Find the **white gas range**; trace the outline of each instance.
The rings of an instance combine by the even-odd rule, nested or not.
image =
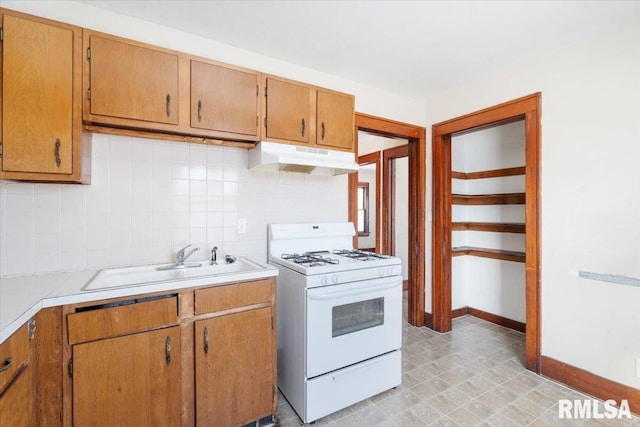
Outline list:
[[[402,279],[400,258],[351,249],[355,231],[352,223],[298,223],[294,224],[270,224],[269,229],[269,262],[280,270],[277,280],[278,338],[278,381],[280,390],[305,423],[309,423],[381,392],[401,384]]]

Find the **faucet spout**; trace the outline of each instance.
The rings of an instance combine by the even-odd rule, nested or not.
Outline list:
[[[179,250],[176,254],[176,264],[180,266],[182,266],[183,265],[185,260],[189,258],[194,253],[200,249],[199,247],[195,247],[185,254],[185,250],[192,246],[190,244]]]

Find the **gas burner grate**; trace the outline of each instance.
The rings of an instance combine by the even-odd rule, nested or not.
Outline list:
[[[334,250],[332,254],[363,261],[366,261],[382,259],[388,259],[389,256],[367,251],[365,251],[354,249],[356,250]]]
[[[322,256],[317,253],[309,253],[297,254],[282,254],[281,258],[307,267],[311,267],[322,266],[332,264],[338,264],[340,260],[333,258]],[[330,253],[328,252],[321,252],[324,253]]]

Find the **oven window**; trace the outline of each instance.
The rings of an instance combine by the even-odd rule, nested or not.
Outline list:
[[[335,337],[355,332],[384,324],[384,297],[332,307],[332,337]]]

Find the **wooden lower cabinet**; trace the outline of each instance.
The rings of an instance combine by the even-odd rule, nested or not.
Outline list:
[[[13,380],[0,394],[0,426],[23,427],[27,427],[36,426],[35,397],[35,386],[32,368],[26,365],[21,369]]]
[[[179,426],[181,418],[181,345],[180,328],[176,326],[168,328],[79,344],[73,345],[73,426]]]
[[[195,322],[196,426],[239,426],[272,414],[275,389],[274,380],[272,314],[271,306],[234,313]]]

